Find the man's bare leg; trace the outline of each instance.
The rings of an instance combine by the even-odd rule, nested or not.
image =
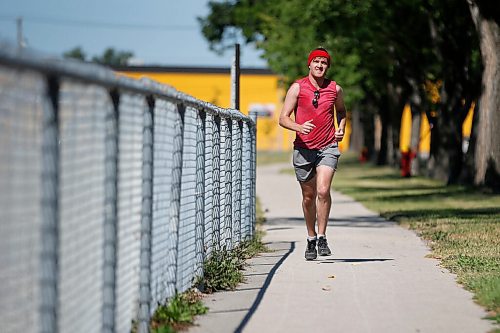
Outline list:
[[[302,193],[302,206],[308,234],[309,237],[316,237],[316,232],[315,228],[317,211],[316,204],[316,183],[317,185],[316,174],[313,178],[305,182],[300,182]]]
[[[317,214],[318,232],[317,251],[320,256],[326,256],[331,255],[331,251],[328,245],[328,242],[326,238],[326,232],[331,206],[331,195],[330,193],[331,183],[335,170],[327,166],[318,166],[316,170],[317,172]]]
[[[326,235],[326,231],[331,207],[331,192],[330,194],[332,180],[334,175],[334,171],[330,166],[321,165],[316,168],[316,179],[317,197],[317,201],[316,208],[317,212],[318,234],[321,235]]]

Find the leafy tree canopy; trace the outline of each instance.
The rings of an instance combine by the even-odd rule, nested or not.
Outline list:
[[[79,60],[84,61],[86,60],[86,55],[82,48],[78,46],[68,51],[63,53],[63,57],[66,58],[70,58]]]
[[[116,66],[120,66],[127,65],[129,59],[133,57],[133,53],[128,51],[119,51],[112,48],[107,48],[102,55],[92,57],[91,61],[94,62],[105,65]],[[70,58],[77,59],[83,61],[87,61],[87,56],[81,47],[76,47],[68,51],[62,55],[66,58]]]

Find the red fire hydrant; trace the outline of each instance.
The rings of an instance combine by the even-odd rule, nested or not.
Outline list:
[[[368,159],[368,149],[365,147],[363,147],[359,156],[359,160],[361,163],[365,163]]]
[[[414,153],[410,150],[401,153],[401,161],[400,165],[401,169],[401,176],[404,177],[411,177],[411,165],[412,159],[417,155]]]

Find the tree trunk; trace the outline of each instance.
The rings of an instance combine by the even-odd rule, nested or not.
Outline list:
[[[399,142],[401,119],[404,106],[403,99],[401,96],[402,87],[398,86],[394,86],[392,82],[388,82],[386,86],[387,90],[386,102],[384,112],[381,113],[382,126],[382,135],[380,155],[384,154],[386,156],[379,156],[378,165],[386,164],[393,166],[397,166],[400,159]]]
[[[500,39],[499,17],[491,17],[495,11],[490,8],[486,8],[488,1],[472,0],[468,0],[470,12],[478,33],[480,43],[480,47],[484,68],[482,79],[482,91],[480,99],[476,137],[475,156],[475,172],[474,183],[477,185],[486,185],[498,189],[500,188],[500,135],[498,130],[500,126]]]
[[[363,147],[365,149],[365,156],[371,161],[375,162],[378,151],[380,148],[380,136],[378,136],[377,127],[376,119],[378,119],[377,108],[374,101],[370,99],[370,102],[366,104],[366,109],[360,115],[360,120],[362,124],[364,132],[364,136]]]
[[[440,94],[441,98],[440,107],[437,111],[437,117],[430,119],[433,126],[431,134],[431,146],[429,166],[429,174],[431,177],[445,181],[449,184],[453,184],[458,183],[463,163],[462,140],[462,125],[464,117],[461,105],[461,99],[463,88],[457,81],[451,82],[444,81]]]
[[[411,175],[419,175],[419,159],[417,158],[417,154],[420,141],[421,112],[421,107],[412,106],[411,112],[412,114],[411,138],[410,144],[411,164],[411,172],[410,170]]]
[[[386,165],[388,162],[388,158],[391,153],[388,148],[392,146],[392,132],[389,131],[391,124],[391,117],[389,109],[389,105],[388,96],[384,96],[383,101],[384,101],[379,109],[380,123],[380,149],[378,150],[378,154],[376,164],[379,165]]]
[[[387,113],[380,113],[380,118],[379,116],[380,122],[380,148],[378,151],[376,164],[379,165],[385,165],[387,164],[387,160],[388,150],[389,143],[388,143],[390,135],[388,133],[389,123],[387,119],[388,118]]]
[[[361,152],[364,146],[364,137],[365,129],[361,121],[361,114],[360,110],[358,106],[353,106],[351,113],[351,134],[350,141],[349,150],[357,153]]]
[[[420,141],[421,114],[423,109],[423,103],[422,94],[416,81],[412,78],[408,78],[407,81],[411,89],[410,99],[410,103],[412,119],[411,131],[410,150],[411,158],[410,175],[417,175],[420,173],[419,166],[419,162],[418,153]]]

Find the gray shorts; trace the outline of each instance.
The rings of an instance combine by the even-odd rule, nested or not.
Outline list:
[[[299,182],[305,182],[311,179],[315,175],[317,166],[322,165],[330,166],[333,170],[337,170],[338,161],[340,154],[337,142],[324,148],[318,150],[314,150],[296,147],[294,148],[293,157],[293,164],[295,171],[296,177]]]

